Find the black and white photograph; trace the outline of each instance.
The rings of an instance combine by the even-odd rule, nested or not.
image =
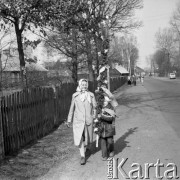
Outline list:
[[[0,0],[0,180],[106,180],[111,179],[124,180],[128,179],[147,180],[173,180],[180,179],[180,0]]]

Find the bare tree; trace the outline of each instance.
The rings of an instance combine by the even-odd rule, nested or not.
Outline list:
[[[56,31],[50,32],[52,33],[47,33],[47,35],[45,41],[45,46],[48,50],[48,48],[52,48],[56,50],[61,54],[65,55],[66,57],[71,59],[70,67],[69,67],[72,72],[72,80],[73,78],[74,82],[77,82],[77,74],[79,66],[82,63],[82,57],[85,52],[85,43],[81,33],[76,29],[74,28],[70,29],[68,32],[64,31],[56,25],[57,27]],[[83,61],[86,61],[86,57],[84,60]]]
[[[177,60],[178,58],[177,57],[179,56],[179,62],[180,60],[180,3],[178,3],[177,6],[176,10],[174,11],[172,16],[170,20],[170,24],[175,35],[175,41],[177,44],[178,49],[177,51],[178,53],[175,58]]]
[[[139,27],[141,24],[140,22],[133,19],[134,10],[142,7],[142,0],[129,0],[125,1],[119,0],[97,0],[89,1],[91,0],[86,0],[78,7],[82,10],[76,14],[76,17],[73,22],[79,29],[84,35],[85,39],[88,65],[89,73],[92,79],[92,62],[94,55],[92,54],[96,54],[96,67],[98,73],[99,65],[103,65],[108,63],[107,58],[111,36],[114,32],[125,31]],[[99,53],[101,53],[101,57],[98,56]]]
[[[127,35],[122,37],[123,42],[124,58],[127,63],[127,69],[129,72],[131,76],[132,67],[131,69],[132,63],[134,68],[136,61],[138,57],[138,54],[137,41],[136,37],[132,35]]]
[[[121,37],[115,36],[112,40],[110,44],[110,48],[108,56],[108,60],[113,63],[117,63],[123,65],[123,53],[124,55],[123,48],[123,42]]]
[[[110,45],[109,43],[115,32],[121,32],[126,31],[137,28],[141,26],[141,22],[134,19],[133,20],[134,10],[142,7],[142,1],[140,0],[135,0],[129,1],[131,0],[126,1],[116,0],[112,0],[108,1],[106,0],[101,4],[100,3],[99,7],[95,13],[96,15],[96,13],[100,16],[94,16],[101,20],[99,23],[99,27],[102,27],[98,29],[98,27],[96,28],[96,32],[93,34],[97,35],[96,39],[98,39],[100,46],[101,44],[101,49],[99,49],[101,52],[102,60],[101,64],[107,63],[107,56],[109,51]],[[109,56],[110,58],[112,54],[112,50],[110,54]]]
[[[153,55],[151,61],[151,65],[152,71],[155,71],[155,64],[156,64],[158,68],[159,76],[166,76],[169,70],[170,70],[169,61],[169,60],[166,53],[164,52],[166,51],[161,50],[157,50]]]
[[[149,56],[146,56],[146,62],[149,67],[148,68],[150,72],[151,76],[154,71],[154,65],[155,63],[154,54],[150,54]]]
[[[173,57],[173,53],[175,48],[175,39],[174,34],[170,28],[165,28],[161,30],[160,28],[156,34],[155,33],[156,41],[156,48],[159,49],[166,51],[168,53],[169,53],[170,56]]]
[[[142,7],[142,0],[129,0],[125,1],[119,0],[91,0],[77,1],[69,0],[70,5],[66,8],[66,12],[63,8],[60,9],[61,11],[55,13],[49,26],[55,27],[53,31],[58,31],[58,36],[61,38],[53,38],[57,42],[54,47],[59,49],[62,53],[72,58],[72,60],[74,75],[77,71],[78,53],[86,54],[87,64],[89,72],[89,79],[93,82],[93,65],[96,60],[96,66],[97,74],[99,69],[99,65],[103,65],[108,63],[107,54],[108,56],[109,45],[110,39],[114,32],[129,30],[140,26],[140,22],[133,19],[134,10]],[[81,43],[78,39],[79,34],[81,38]]]
[[[169,28],[165,28],[163,29],[158,29],[160,30],[156,33],[155,38],[156,36],[156,46],[158,50],[159,48],[159,50],[164,52],[166,56],[166,60],[164,60],[165,65],[166,67],[165,66],[166,72],[166,76],[169,72],[171,67],[171,60],[175,57],[176,47],[175,39],[173,31]]]
[[[176,10],[174,11],[172,16],[170,20],[170,24],[175,31],[178,35],[179,39],[180,37],[180,3],[178,3],[177,6]]]
[[[137,60],[139,57],[139,52],[138,48],[134,45],[134,49],[133,47],[130,58],[130,67],[131,71],[130,69],[131,74],[135,74],[135,70],[137,62]]]

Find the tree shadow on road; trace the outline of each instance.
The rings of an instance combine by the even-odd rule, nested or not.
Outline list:
[[[148,98],[147,97],[147,93],[135,93],[137,94],[133,93],[135,94],[124,94],[118,97],[117,100],[118,104],[121,105],[129,107],[127,106],[134,104],[139,104],[143,102],[150,101],[152,100]]]
[[[90,149],[90,152],[88,152],[86,153],[86,160],[88,160],[90,156],[96,154],[99,151],[101,150],[101,147],[100,147],[100,142],[99,143],[98,147],[96,147],[96,141],[93,141],[93,143],[92,142],[91,149]],[[99,140],[100,141],[100,140]]]
[[[136,132],[137,132],[138,127],[134,127],[134,128],[127,129],[129,130],[121,136],[117,141],[116,139],[115,146],[115,155],[118,154],[124,150],[122,149],[126,149],[124,148],[129,147],[131,146],[128,146],[128,143],[130,142],[126,141],[126,138]]]
[[[149,107],[153,109],[154,110],[164,112],[172,112],[178,114],[180,113],[179,111],[175,110],[169,109],[169,103],[173,102],[180,98],[180,93],[173,94],[169,94],[165,91],[155,91],[157,92],[147,93],[138,93],[124,94],[118,97],[117,100],[117,101],[120,106],[122,105],[129,108],[130,109],[145,107]],[[159,105],[151,102],[155,101],[157,101],[161,103],[160,106],[157,106]],[[165,103],[162,103],[163,102]]]
[[[129,142],[125,140],[127,137],[131,135],[135,132],[137,132],[138,127],[134,127],[134,128],[127,129],[129,130],[121,136],[117,141],[116,139],[115,146],[115,155],[120,153],[124,149],[127,147],[131,147],[129,146],[128,145]],[[91,153],[86,153],[86,160],[88,160],[90,156],[95,154],[99,151],[101,150],[100,145],[100,141],[99,144],[98,149],[96,146],[96,142],[95,140],[92,144],[91,149]]]

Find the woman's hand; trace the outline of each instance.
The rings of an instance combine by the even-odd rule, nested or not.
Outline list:
[[[69,122],[67,122],[65,123],[68,128],[70,128],[71,123]]]

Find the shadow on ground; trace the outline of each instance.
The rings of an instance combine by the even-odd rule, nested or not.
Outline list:
[[[145,93],[140,92],[138,93],[127,93],[129,94],[124,93],[117,97],[118,104],[121,105],[125,106],[131,109],[137,107],[151,107],[153,110],[165,112],[170,112],[169,108],[168,107],[168,103],[172,102],[177,99],[180,98],[180,93],[172,94],[167,94],[167,92],[163,91],[155,91],[157,92]],[[157,104],[148,103],[153,101],[155,102],[157,101],[161,101],[168,102],[165,104],[164,103],[162,107],[155,105]],[[175,113],[180,113],[180,112],[172,112]]]
[[[86,154],[86,158],[87,162],[90,156],[95,154],[99,151],[101,150],[100,145],[100,143],[99,143],[97,148],[96,146],[96,141],[92,141],[94,142],[92,143],[90,151],[87,151]]]
[[[129,130],[125,133],[117,140],[116,141],[114,147],[115,145],[115,155],[118,154],[123,151],[123,149],[127,148],[125,147],[131,147],[127,145],[129,144],[128,143],[130,142],[126,141],[126,138],[136,132],[137,132],[138,127],[137,129],[137,127],[133,128],[127,129]],[[100,141],[97,149],[96,146],[96,142],[95,140],[92,144],[91,149],[91,151],[88,151],[86,154],[86,158],[87,162],[90,156],[95,154],[102,149],[100,147]]]
[[[115,155],[116,155],[123,151],[126,147],[131,147],[129,146],[128,145],[129,142],[127,141],[126,140],[127,137],[135,133],[136,131],[137,133],[137,129],[139,128],[136,127],[128,129],[128,131],[122,135],[119,139],[116,140],[115,145]]]

